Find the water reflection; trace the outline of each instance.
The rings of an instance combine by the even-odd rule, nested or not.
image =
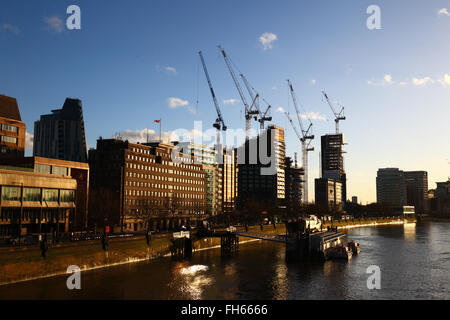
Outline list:
[[[182,295],[184,299],[198,300],[203,298],[203,293],[205,289],[209,286],[214,283],[214,279],[208,276],[207,272],[209,269],[209,267],[205,265],[189,265],[188,261],[178,263],[173,269],[174,271],[173,279],[169,285],[173,290],[178,291]]]
[[[273,297],[274,300],[284,300],[288,298],[289,288],[289,283],[287,274],[288,270],[285,261],[285,255],[283,251],[279,251],[276,256],[277,259],[275,264],[274,271],[274,275],[272,279]]]
[[[404,238],[406,241],[415,241],[416,239],[416,223],[405,223],[403,226],[403,230]]]

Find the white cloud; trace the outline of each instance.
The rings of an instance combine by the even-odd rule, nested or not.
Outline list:
[[[10,32],[16,35],[19,35],[20,31],[18,28],[12,25],[8,24],[3,24],[2,27],[2,29]]]
[[[312,79],[311,82],[312,85],[314,85],[318,82],[314,79]]]
[[[305,120],[309,120],[307,119],[313,120],[326,121],[326,117],[316,112],[306,112],[308,113],[300,114],[300,117]]]
[[[28,132],[26,132],[25,145],[25,149],[32,150],[33,150],[34,135]]]
[[[366,82],[370,85],[375,85],[380,86],[391,85],[395,83],[393,80],[393,79],[392,75],[388,74],[385,74],[382,80],[369,80]]]
[[[284,113],[285,111],[282,107],[278,107],[277,110],[277,112]]]
[[[64,30],[64,24],[62,20],[58,17],[57,16],[54,16],[50,17],[46,17],[44,18],[44,22],[47,24],[48,28],[49,29],[55,32],[60,33]]]
[[[420,78],[414,78],[412,79],[412,83],[417,86],[422,86],[427,84],[428,83],[434,83],[434,80],[431,78],[427,76],[428,77]]]
[[[278,39],[277,35],[273,33],[269,33],[268,32],[264,33],[260,36],[259,41],[262,45],[264,50],[272,49],[272,43]]]
[[[170,66],[166,66],[165,69],[166,71],[171,73],[176,74],[177,72],[176,68]]]
[[[444,15],[449,16],[450,18],[450,13],[447,8],[443,8],[439,10],[438,9],[438,14],[439,16]]]
[[[238,100],[236,99],[225,99],[227,100],[223,100],[223,104],[227,105],[228,104],[234,104],[238,102]]]
[[[196,111],[193,107],[189,105],[189,101],[174,97],[171,97],[167,99],[169,108],[174,109],[181,107],[185,107],[186,108],[193,114],[197,113],[196,112]]]
[[[448,74],[446,74],[442,77],[444,78],[439,79],[438,82],[444,86],[450,86],[450,75]]]
[[[151,142],[159,142],[160,138],[159,133],[152,129],[145,128],[140,130],[132,130],[128,129],[117,133],[112,137],[121,140],[127,140],[133,143],[140,143]],[[166,143],[170,143],[174,141],[179,141],[185,139],[189,139],[193,141],[196,137],[203,137],[203,132],[195,129],[189,130],[191,131],[183,130],[184,134],[185,133],[182,137],[173,131],[167,131],[161,133],[161,138],[162,142]]]

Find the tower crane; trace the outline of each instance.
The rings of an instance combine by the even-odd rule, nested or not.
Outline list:
[[[203,66],[204,71],[210,90],[216,110],[218,116],[214,124],[213,123],[213,127],[217,129],[217,141],[218,155],[222,154],[221,153],[221,147],[220,130],[226,131],[227,127],[224,122],[220,108],[212,85],[203,55],[201,51],[199,51],[199,55]]]
[[[336,134],[339,134],[339,121],[344,120],[346,120],[346,118],[344,115],[344,107],[340,105],[341,109],[338,113],[334,107],[325,91],[322,91],[322,93],[326,99],[328,104],[330,107],[335,117],[336,129]]]
[[[251,119],[253,115],[257,115],[259,112],[254,107],[259,96],[258,94],[254,97],[251,105],[249,106],[246,99],[239,82],[237,78],[231,65],[231,62],[224,49],[219,45],[218,47],[224,59],[231,76],[240,96],[242,102],[245,108],[245,119],[246,123],[245,124],[246,140],[248,140],[250,135],[251,125]]]
[[[305,130],[302,123],[300,115],[300,111],[298,107],[297,101],[293,87],[290,81],[291,80],[287,80],[290,91],[291,96],[296,110],[297,118],[299,125],[301,129],[301,135],[297,130],[293,122],[288,113],[286,114],[295,132],[301,143],[302,147],[302,159],[304,172],[303,191],[303,202],[305,205],[308,201],[308,152],[314,151],[314,147],[310,146],[312,141],[314,137],[311,132],[312,130],[312,123],[313,122],[309,121],[309,127]]]
[[[242,79],[252,100],[254,100],[256,96],[257,97],[256,104],[256,108],[258,112],[257,116],[253,117],[256,121],[260,122],[260,131],[264,130],[265,126],[264,125],[265,121],[272,121],[272,117],[267,115],[271,107],[271,105],[267,103],[268,102],[263,99],[263,100],[268,106],[265,112],[263,114],[260,108],[259,99],[259,95],[256,91],[249,83],[245,76],[241,73],[240,76]]]

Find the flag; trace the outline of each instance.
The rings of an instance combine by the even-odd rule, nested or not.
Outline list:
[[[154,120],[155,123],[160,123],[161,120]]]

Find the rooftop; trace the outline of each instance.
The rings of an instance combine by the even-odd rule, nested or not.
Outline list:
[[[14,98],[3,95],[0,94],[0,117],[11,119],[18,121],[22,121],[21,118],[17,100]]]

